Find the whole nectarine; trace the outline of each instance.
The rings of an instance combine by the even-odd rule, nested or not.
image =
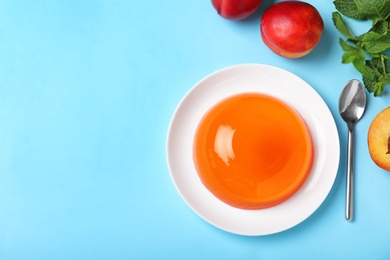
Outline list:
[[[219,15],[226,19],[233,20],[241,20],[253,14],[260,5],[262,1],[263,0],[212,0],[212,3],[214,7],[217,11]]]
[[[389,125],[390,119],[390,107],[387,107],[378,114],[373,120],[369,128],[368,133],[368,146],[370,155],[373,161],[380,167],[390,172],[390,123]]]
[[[272,5],[265,11],[261,19],[261,23],[260,27],[262,40],[272,51],[281,56],[289,58],[299,58],[306,55],[311,52],[313,48],[317,45],[321,37],[324,27],[323,21],[317,9],[308,3],[300,1],[284,1]]]

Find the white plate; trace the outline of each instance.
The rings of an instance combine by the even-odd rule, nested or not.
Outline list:
[[[300,223],[310,216],[321,204],[325,199],[332,187],[338,170],[340,149],[338,132],[333,118],[325,102],[313,88],[297,76],[282,69],[266,65],[254,64],[245,64],[230,67],[217,71],[206,77],[196,84],[183,99],[175,112],[170,125],[167,138],[167,160],[172,179],[178,191],[187,204],[201,217],[211,224],[221,229],[232,233],[244,235],[265,235],[280,232],[290,228]],[[289,199],[281,204],[270,208],[259,210],[246,210],[235,208],[224,203],[207,190],[200,180],[195,169],[192,154],[194,134],[199,123],[205,112],[218,102],[227,97],[237,93],[255,92],[269,94],[282,100],[296,109],[304,119],[310,130],[314,144],[315,154],[313,167],[304,185]]]

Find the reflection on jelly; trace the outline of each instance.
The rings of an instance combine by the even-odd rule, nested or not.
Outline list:
[[[234,130],[228,125],[220,125],[217,131],[214,142],[214,150],[215,152],[228,167],[229,165],[229,159],[234,160],[235,158],[232,142],[235,130]]]
[[[309,131],[305,123],[298,113],[282,102],[272,97],[260,94],[248,93],[230,97],[222,101],[209,110],[202,119],[195,134],[194,145],[194,163],[199,176],[206,188],[222,201],[232,206],[245,209],[260,209],[274,206],[290,198],[302,185],[310,172],[313,160],[313,146]]]

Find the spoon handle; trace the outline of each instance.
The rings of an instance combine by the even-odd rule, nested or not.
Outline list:
[[[352,127],[349,127],[348,134],[348,142],[347,161],[347,165],[346,186],[346,210],[345,214],[346,220],[351,221],[353,218],[353,179],[354,151],[354,132]]]

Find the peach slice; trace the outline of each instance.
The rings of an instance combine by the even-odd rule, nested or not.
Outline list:
[[[369,128],[368,133],[368,146],[371,158],[378,166],[385,170],[390,171],[390,114],[390,107],[387,107],[378,114],[373,120]]]

